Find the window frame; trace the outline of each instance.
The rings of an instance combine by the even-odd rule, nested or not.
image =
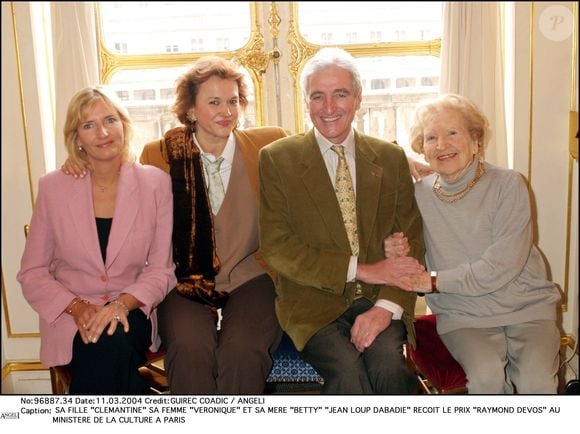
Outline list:
[[[290,9],[290,22],[288,36],[288,42],[291,48],[292,57],[289,68],[294,81],[295,110],[294,119],[297,132],[304,133],[303,96],[300,81],[300,74],[307,61],[321,48],[326,47],[307,41],[300,31],[298,2],[291,2]],[[370,43],[340,44],[332,45],[344,49],[355,57],[402,56],[411,56],[415,55],[440,57],[441,49],[441,37],[432,40],[418,41],[392,42]]]
[[[264,37],[260,30],[257,2],[250,2],[250,35],[247,43],[237,50],[225,51],[155,54],[124,55],[111,52],[104,44],[100,1],[96,3],[96,12],[97,49],[99,58],[101,83],[108,85],[114,74],[122,70],[166,68],[176,68],[186,66],[205,56],[213,55],[236,61],[249,72],[254,88],[256,125],[264,125],[264,100],[262,75],[265,71],[269,61],[268,57],[264,52]]]

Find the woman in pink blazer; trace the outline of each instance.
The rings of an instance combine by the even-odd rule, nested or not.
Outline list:
[[[172,217],[172,197],[170,177],[158,168],[136,164],[129,145],[132,129],[128,112],[108,90],[98,87],[83,89],[75,95],[69,104],[64,132],[66,145],[70,160],[91,164],[93,172],[80,181],[57,170],[40,178],[38,194],[20,270],[17,276],[26,299],[40,316],[41,360],[45,366],[67,365],[72,377],[70,392],[80,394],[126,394],[146,392],[146,385],[137,372],[148,346],[154,352],[159,346],[156,307],[176,284],[171,248]]]

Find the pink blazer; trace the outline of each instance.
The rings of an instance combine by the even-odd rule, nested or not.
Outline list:
[[[155,167],[126,163],[122,167],[119,179],[114,215],[107,249],[106,264],[102,261],[95,221],[90,174],[84,179],[78,180],[59,171],[52,172],[40,178],[38,195],[17,280],[21,283],[24,296],[40,317],[41,348],[40,361],[47,367],[68,364],[72,358],[72,343],[77,327],[72,317],[63,312],[76,295],[95,304],[103,305],[123,293],[134,295],[143,305],[140,309],[150,318],[152,325],[152,352],[158,349],[160,342],[157,330],[156,307],[176,284],[171,246],[173,218],[173,204],[170,176]]]

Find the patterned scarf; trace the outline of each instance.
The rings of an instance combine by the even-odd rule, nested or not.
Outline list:
[[[183,127],[177,127],[165,133],[165,142],[170,168],[173,190],[174,203],[173,258],[176,265],[176,276],[179,282],[176,288],[182,295],[215,307],[225,304],[225,300],[220,301],[225,295],[215,292],[215,278],[220,268],[220,262],[216,250],[213,216],[204,180],[200,149],[193,143],[193,131]]]

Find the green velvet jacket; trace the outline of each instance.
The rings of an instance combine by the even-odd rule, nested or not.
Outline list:
[[[281,139],[260,150],[260,236],[261,250],[265,260],[277,273],[277,289],[276,310],[281,326],[290,336],[299,350],[303,349],[307,341],[320,329],[338,318],[353,303],[356,284],[362,285],[363,295],[373,302],[380,298],[395,302],[404,309],[403,320],[407,329],[408,339],[414,346],[414,329],[413,324],[416,295],[392,286],[366,284],[362,282],[345,284],[351,254],[349,243],[336,196],[313,131]],[[411,249],[410,255],[423,263],[424,251],[421,216],[414,197],[414,187],[404,151],[396,145],[355,132],[358,235],[360,248],[359,263],[373,263],[384,258],[383,239],[395,232],[403,232],[408,238]]]

